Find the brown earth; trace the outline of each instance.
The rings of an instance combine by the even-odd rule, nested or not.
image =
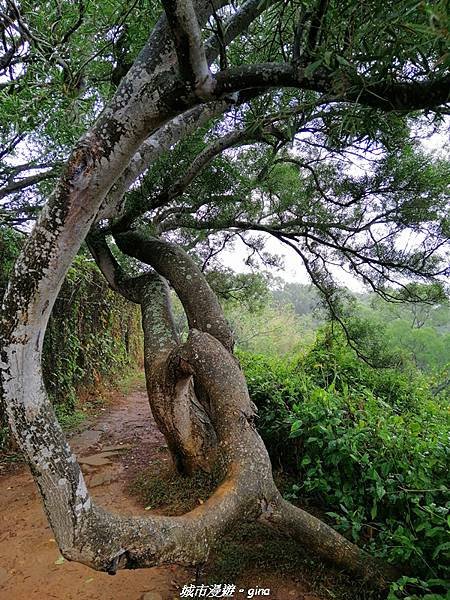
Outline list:
[[[196,570],[173,566],[119,572],[114,576],[97,572],[83,565],[66,561],[61,556],[43,511],[36,488],[28,469],[21,467],[14,472],[0,477],[0,600],[45,600],[52,597],[61,600],[178,600],[183,585],[195,583]],[[157,429],[150,412],[144,386],[140,382],[128,395],[114,394],[112,401],[84,431],[71,438],[71,445],[80,460],[88,485],[95,500],[107,509],[130,515],[146,515],[145,507],[129,492],[129,483],[150,464],[170,460],[162,434]],[[255,589],[253,597],[275,600],[320,600],[305,583],[284,577],[282,573],[265,576],[261,573],[250,572],[240,577],[233,598],[250,598],[250,588]],[[261,591],[268,588],[270,592],[269,597]]]

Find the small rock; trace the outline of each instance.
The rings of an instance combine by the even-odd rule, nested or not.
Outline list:
[[[93,467],[86,464],[87,465],[82,465],[82,467],[83,473],[88,474],[95,472],[96,469]]]
[[[0,585],[1,585],[6,582],[9,577],[8,573],[6,569],[2,567],[0,567]]]
[[[116,452],[117,451],[122,451],[127,450],[132,448],[133,447],[129,444],[118,444],[120,445],[104,446],[102,449],[102,453],[105,452],[112,451]]]
[[[94,487],[105,484],[110,483],[112,479],[111,475],[107,474],[108,473],[104,474],[99,473],[92,476],[89,482],[89,487]]]
[[[113,463],[112,462],[109,458],[106,457],[101,454],[96,454],[98,455],[92,455],[85,457],[79,458],[78,462],[81,464],[93,466],[101,466],[109,464]]]
[[[113,451],[102,451],[97,455],[103,457],[107,457],[114,456],[118,454],[118,451],[117,450]]]
[[[162,595],[156,592],[147,592],[142,596],[142,600],[163,600],[163,599]]]

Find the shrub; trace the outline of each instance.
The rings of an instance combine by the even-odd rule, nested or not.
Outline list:
[[[305,356],[288,362],[243,354],[241,358],[252,399],[259,408],[259,429],[274,459],[296,477],[289,495],[318,506],[342,533],[393,563],[408,565],[417,577],[396,584],[398,589],[391,588],[391,597],[402,593],[407,581],[418,588],[439,587],[448,571],[446,563],[450,546],[448,532],[450,503],[448,494],[449,432],[449,414],[445,398],[433,397],[426,379],[421,375],[389,368],[376,369],[362,362],[344,342],[341,334],[327,329],[319,335],[316,343]]]

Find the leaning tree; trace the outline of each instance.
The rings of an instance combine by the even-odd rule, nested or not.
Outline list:
[[[4,155],[31,151],[30,160],[5,162],[2,167],[2,213],[9,224],[40,214],[17,262],[3,302],[0,363],[2,397],[13,432],[31,468],[62,554],[68,558],[108,572],[172,562],[201,564],[222,533],[244,520],[256,520],[298,541],[300,545],[358,574],[382,583],[396,574],[314,517],[284,501],[274,484],[268,454],[255,428],[255,411],[233,351],[233,335],[202,269],[233,237],[240,237],[254,254],[263,252],[258,234],[271,235],[293,248],[334,311],[338,311],[329,265],[344,264],[382,294],[397,277],[438,278],[448,226],[445,215],[446,166],[433,164],[413,148],[410,120],[420,112],[442,114],[449,99],[448,36],[443,3],[247,1],[234,3],[199,0],[163,1],[164,15],[154,2],[151,15],[137,2],[119,14],[99,17],[81,1],[66,14],[57,2],[52,20],[23,2],[6,1],[0,15],[3,28],[2,93],[6,115],[12,115],[14,101],[30,113],[3,122]],[[124,517],[104,511],[92,501],[77,462],[57,422],[41,379],[41,352],[47,321],[67,270],[84,239],[111,288],[142,307],[148,399],[180,473],[215,469],[221,481],[209,501],[181,517]],[[191,330],[186,341],[178,339],[171,315],[168,283],[178,293]],[[119,251],[147,266],[137,274],[128,273],[121,264]],[[415,231],[418,243],[406,249],[398,246],[399,236]],[[347,163],[355,154],[371,165],[350,173]],[[52,121],[68,113],[69,106],[74,120],[60,130]],[[36,188],[50,196],[41,210]],[[36,144],[42,144],[42,161],[34,153]],[[194,248],[203,265],[184,249]],[[72,137],[81,136],[66,157]],[[53,97],[39,91],[47,88],[58,91]],[[144,23],[153,24],[149,36]]]

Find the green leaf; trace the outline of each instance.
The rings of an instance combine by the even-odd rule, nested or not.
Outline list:
[[[377,505],[377,504],[374,500],[371,510],[371,517],[373,521],[376,518],[378,510]]]
[[[291,426],[290,437],[293,438],[300,436],[302,433],[302,428],[301,430],[302,425],[302,421],[301,420],[297,420],[293,422]]]
[[[412,435],[416,436],[420,433],[422,428],[420,424],[417,422],[412,422],[410,425],[410,431]]]
[[[312,77],[317,70],[321,67],[323,63],[323,59],[319,59],[310,64],[305,68],[304,73],[304,74],[306,78],[312,78]]]
[[[351,63],[344,57],[339,55],[336,55],[336,59],[338,63],[344,66],[348,67],[352,67]]]
[[[433,559],[436,559],[443,551],[450,550],[450,542],[446,542],[437,546],[433,554]]]

